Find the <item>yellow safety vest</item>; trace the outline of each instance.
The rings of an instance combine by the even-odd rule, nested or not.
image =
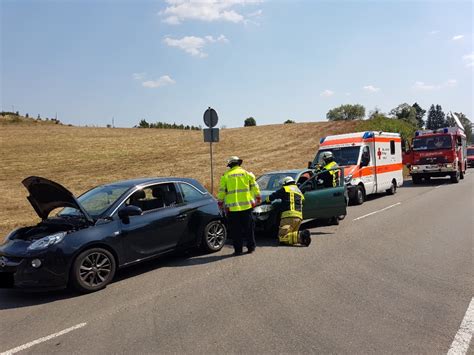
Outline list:
[[[260,191],[254,175],[248,172],[239,166],[235,166],[227,171],[222,177],[220,181],[220,186],[218,194],[218,200],[224,203],[226,208],[230,211],[242,211],[250,209],[255,206],[255,198],[260,197]]]
[[[333,180],[332,181],[333,187],[336,187],[338,184],[338,170],[329,170],[331,169],[338,168],[338,164],[336,162],[332,161],[324,166],[323,169],[328,170],[328,171],[331,175]]]
[[[289,196],[289,210],[282,211],[281,218],[285,218],[292,217],[303,218],[302,212],[304,196],[296,185],[288,185],[283,187],[285,191]]]

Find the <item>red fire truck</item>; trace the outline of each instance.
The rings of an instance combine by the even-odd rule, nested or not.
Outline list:
[[[434,130],[429,130],[417,131],[412,141],[411,148],[403,156],[403,161],[408,167],[412,178],[413,184],[420,184],[422,180],[429,181],[431,177],[444,177],[449,176],[452,183],[458,183],[460,179],[463,179],[467,168],[467,155],[466,136],[463,130],[458,127],[447,127]]]

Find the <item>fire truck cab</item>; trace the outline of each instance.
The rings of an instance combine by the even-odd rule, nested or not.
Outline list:
[[[344,168],[345,183],[350,201],[354,204],[363,204],[367,195],[376,193],[385,192],[389,194],[394,194],[397,188],[403,185],[403,172],[401,140],[400,134],[396,133],[369,131],[329,136],[321,138],[319,150],[309,166],[314,168],[320,163],[320,156],[322,152],[331,151],[337,164]]]
[[[431,177],[444,177],[449,176],[452,183],[458,183],[460,179],[463,179],[467,166],[467,155],[466,136],[463,130],[458,127],[447,127],[434,130],[425,130],[416,132],[411,145],[411,149],[406,152],[404,156],[404,162],[409,168],[413,184],[420,184],[422,180],[429,181]]]

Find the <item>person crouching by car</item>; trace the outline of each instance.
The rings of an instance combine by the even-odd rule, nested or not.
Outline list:
[[[281,199],[281,216],[278,235],[280,244],[291,245],[300,245],[309,246],[311,242],[310,232],[306,230],[299,232],[299,230],[303,217],[302,212],[304,197],[303,193],[299,189],[295,181],[292,177],[288,176],[283,179],[283,186],[278,190],[267,197],[265,202],[269,203],[274,200]]]

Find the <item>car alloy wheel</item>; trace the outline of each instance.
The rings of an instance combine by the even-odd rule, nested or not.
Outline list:
[[[225,225],[220,221],[212,221],[205,227],[204,236],[204,246],[205,250],[210,252],[219,251],[224,246],[227,236],[227,231]]]
[[[76,259],[73,268],[72,280],[75,288],[82,292],[92,292],[105,287],[112,279],[114,275],[116,267],[114,258],[110,252],[101,248],[95,248],[84,251]]]

